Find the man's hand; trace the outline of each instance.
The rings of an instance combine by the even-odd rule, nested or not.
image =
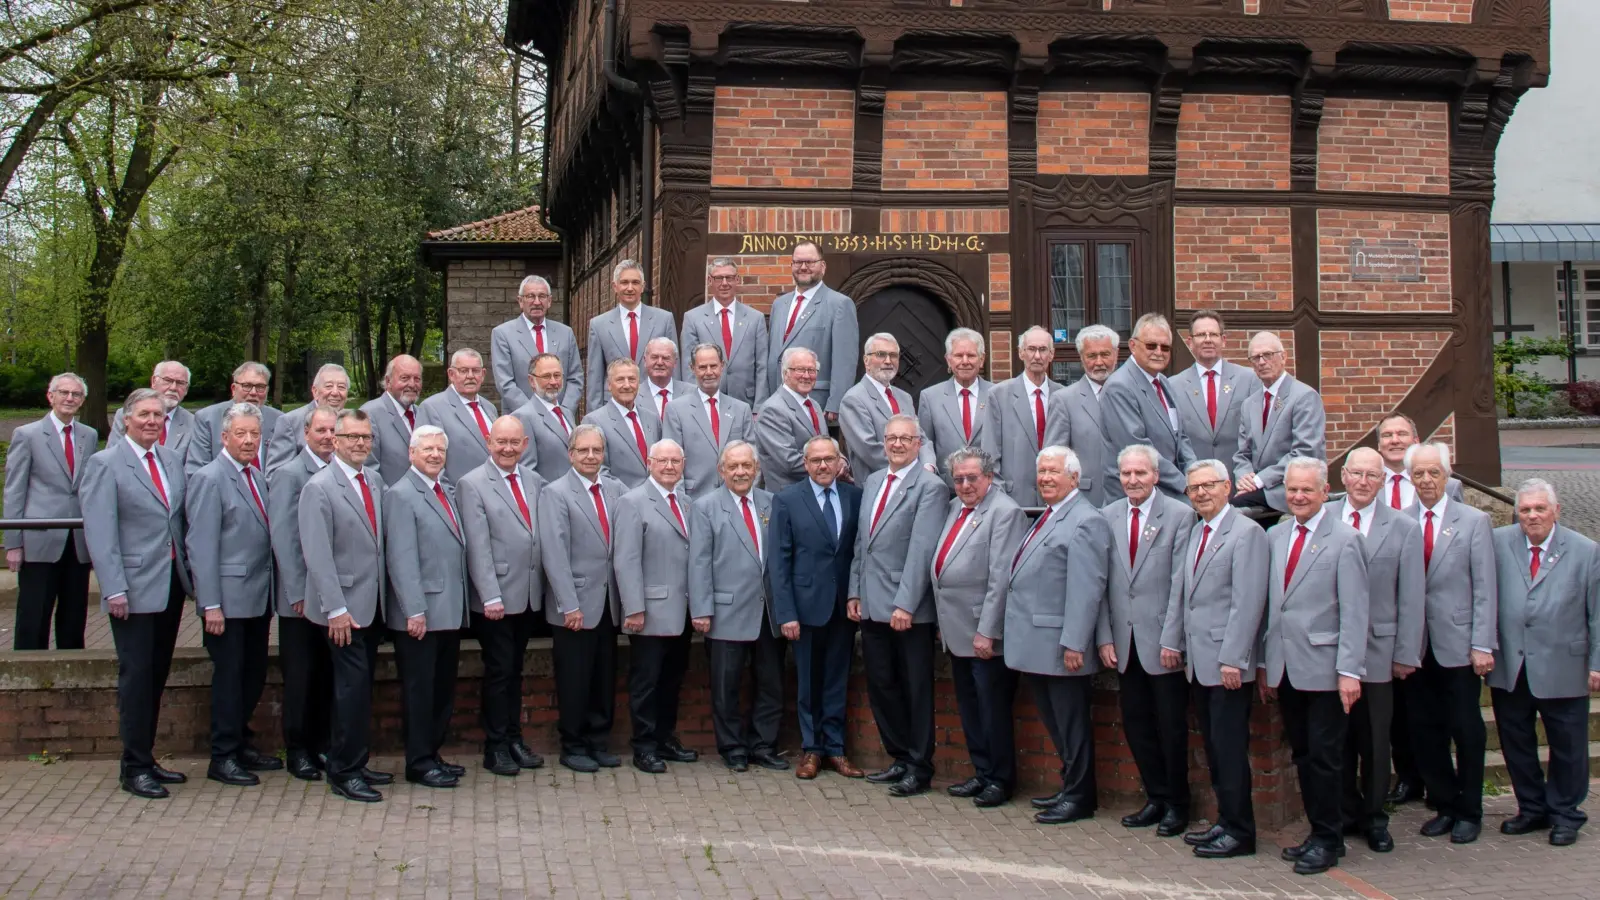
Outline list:
[[[1391,670],[1393,678],[1397,680],[1403,680],[1415,672],[1416,667],[1406,665],[1398,663],[1392,663]]]
[[[564,614],[563,621],[563,626],[569,630],[574,631],[580,631],[584,629],[584,617],[581,608],[570,611]]]
[[[297,601],[291,604],[291,608],[295,615],[302,617],[304,616],[304,608],[305,600]]]
[[[329,620],[328,627],[330,640],[336,647],[343,647],[350,644],[352,637],[352,632],[355,627],[352,616],[347,612]]]
[[[1164,647],[1161,651],[1161,664],[1164,668],[1173,669],[1177,668],[1183,665],[1182,653]]]
[[[854,622],[861,622],[861,606],[859,598],[849,598],[847,601],[847,617]]]
[[[23,560],[23,550],[20,547],[6,550],[6,563],[9,570],[13,572],[20,571]]]
[[[1258,668],[1256,680],[1259,698],[1263,702],[1267,702],[1275,700],[1277,695],[1277,690],[1267,684],[1267,680],[1264,667]]]
[[[973,644],[974,654],[979,658],[987,660],[992,658],[994,654],[993,640],[980,633],[974,635]]]
[[[490,621],[499,621],[503,619],[505,615],[505,610],[504,603],[485,604],[483,614],[486,619]]]
[[[1117,665],[1117,655],[1114,643],[1101,644],[1098,648],[1098,652],[1102,665],[1107,668],[1115,668]]]
[[[1494,668],[1493,654],[1474,649],[1470,654],[1471,664],[1475,673],[1480,677],[1489,674]]]
[[[696,617],[691,620],[692,627],[697,633],[705,634],[709,632],[712,622],[712,618],[708,616],[706,617]]]
[[[425,614],[418,614],[413,616],[408,617],[406,621],[406,630],[408,635],[414,639],[420,640],[426,635],[427,631],[426,618]]]
[[[1589,689],[1591,693],[1600,691],[1600,671],[1590,671],[1588,678]]]
[[[837,412],[826,412],[825,415],[826,422],[831,425],[837,424],[839,419]]]
[[[1257,489],[1260,485],[1256,475],[1252,473],[1247,473],[1238,475],[1236,481],[1235,496]]]
[[[902,609],[896,608],[892,613],[890,625],[893,631],[907,631],[912,627],[913,621],[912,614]]]
[[[1338,679],[1338,687],[1344,711],[1348,714],[1361,695],[1361,685],[1359,679],[1341,675]]]
[[[792,641],[796,640],[800,637],[801,627],[797,620],[781,624],[780,631],[784,638]]]
[[[625,617],[623,624],[623,630],[629,633],[642,633],[645,627],[645,612],[638,612]]]
[[[1242,672],[1239,668],[1223,665],[1220,669],[1221,682],[1224,688],[1230,690],[1238,690],[1242,685]]]
[[[203,625],[205,633],[215,637],[224,634],[225,624],[225,618],[220,607],[203,610]]]
[[[1084,661],[1084,656],[1083,652],[1068,649],[1063,651],[1063,662],[1066,668],[1070,672],[1077,672],[1083,667]]]
[[[126,594],[122,594],[112,598],[107,601],[108,611],[111,616],[120,619],[127,619],[129,615],[129,603]]]

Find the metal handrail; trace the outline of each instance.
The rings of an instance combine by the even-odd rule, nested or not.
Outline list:
[[[0,520],[0,530],[44,530],[67,529],[82,529],[84,520],[80,518],[6,518]]]
[[[1466,486],[1470,487],[1490,497],[1515,508],[1517,503],[1515,499],[1468,476],[1456,472],[1452,474]]]

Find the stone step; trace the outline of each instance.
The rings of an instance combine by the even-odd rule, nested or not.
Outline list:
[[[1482,708],[1482,714],[1487,730],[1487,749],[1495,753],[1501,749],[1499,736],[1493,708],[1487,706]],[[1600,704],[1592,704],[1588,722],[1588,738],[1592,741],[1600,741]],[[1546,736],[1542,720],[1537,720],[1536,725],[1536,733],[1540,747],[1546,746]]]
[[[1485,781],[1506,790],[1510,790],[1510,782],[1503,755],[1495,749],[1486,754],[1485,765]],[[1600,777],[1600,741],[1591,741],[1588,746],[1589,768],[1591,778]],[[1544,765],[1545,759],[1541,751],[1540,764]]]

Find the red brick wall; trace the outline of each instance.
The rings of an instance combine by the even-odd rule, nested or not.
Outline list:
[[[1038,99],[1038,171],[1045,174],[1104,175],[1148,175],[1149,166],[1150,95],[1146,93],[1080,92],[1043,92]]]
[[[1008,330],[990,331],[988,337],[988,361],[991,381],[998,383],[1012,377],[1017,373],[1013,372],[1015,332]]]
[[[1290,152],[1291,104],[1288,96],[1197,94],[1185,97],[1180,112],[1177,142],[1177,187],[1286,190],[1290,187]]]
[[[739,270],[740,283],[736,290],[737,299],[758,309],[764,313],[769,312],[774,298],[793,288],[792,268],[789,255],[751,255],[732,256]],[[707,255],[707,264],[715,257]]]
[[[737,207],[717,206],[711,208],[709,215],[710,233],[803,234],[828,233],[847,233],[851,230],[852,212],[849,208],[792,207]]]
[[[1328,98],[1318,131],[1318,189],[1345,191],[1386,191],[1427,194],[1449,194],[1449,111],[1447,103],[1344,98]]]
[[[989,255],[988,264],[989,289],[988,296],[988,310],[993,313],[1011,312],[1011,262],[1009,253],[995,253]]]
[[[1175,299],[1177,309],[1214,308],[1222,310],[1291,310],[1293,301],[1293,265],[1290,229],[1290,210],[1284,208],[1222,207],[1176,207],[1174,218]]]
[[[849,188],[852,178],[855,92],[851,91],[718,86],[715,96],[712,185],[731,187]]]
[[[1416,21],[1461,24],[1469,24],[1472,20],[1473,9],[1475,0],[1388,0],[1389,17],[1394,20]]]
[[[1344,331],[1323,330],[1320,334],[1321,370],[1321,392],[1327,416],[1327,454],[1331,460],[1343,453],[1395,408],[1426,371],[1451,337],[1448,332]]]
[[[915,92],[889,91],[886,97],[883,128],[882,186],[886,190],[966,190],[1005,189],[1008,184],[1008,153],[1007,96],[1005,92]]]
[[[1450,312],[1452,308],[1449,227],[1448,214],[1419,212],[1384,212],[1325,209],[1318,210],[1319,254],[1319,291],[1321,308],[1330,310],[1392,312]],[[1351,240],[1362,239],[1370,245],[1383,240],[1413,240],[1421,250],[1421,282],[1381,282],[1352,280]]]
[[[1010,232],[1009,209],[928,209],[884,208],[879,212],[879,228],[883,233],[960,234],[1005,234]]]

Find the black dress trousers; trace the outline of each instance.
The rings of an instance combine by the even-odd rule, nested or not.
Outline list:
[[[1256,685],[1245,681],[1240,688],[1231,690],[1218,686],[1197,685],[1195,692],[1195,711],[1207,758],[1213,788],[1218,804],[1218,824],[1230,835],[1242,842],[1252,845],[1256,838],[1256,826],[1253,813],[1251,764],[1249,752],[1249,723]]]
[[[757,639],[753,641],[706,639],[713,724],[719,754],[727,758],[746,757],[757,751],[775,752],[784,706],[783,672],[787,642],[772,633],[769,616],[764,612]],[[747,666],[751,672],[754,693],[748,717],[744,714],[740,694]]]
[[[1365,829],[1387,827],[1389,820],[1385,805],[1390,783],[1390,726],[1393,719],[1393,700],[1398,690],[1395,682],[1363,683],[1361,687],[1362,695],[1351,708],[1343,768],[1343,820],[1345,825]]]
[[[211,759],[218,761],[233,758],[246,746],[250,721],[262,694],[266,678],[271,612],[258,617],[225,619],[223,634],[202,633],[202,641],[213,664],[211,694]]]
[[[885,750],[891,758],[907,767],[911,774],[924,781],[931,779],[934,771],[933,685],[934,623],[914,624],[906,631],[895,631],[889,623],[863,620],[861,624],[862,655],[870,706]]]
[[[435,630],[429,629],[420,640],[403,631],[391,631],[401,685],[404,740],[407,773],[420,775],[438,766],[441,761],[438,754],[446,740],[453,711],[461,632],[455,629]]]
[[[18,574],[18,597],[15,623],[14,650],[43,650],[49,648],[52,617],[54,621],[56,649],[83,649],[87,615],[87,600],[91,568],[88,562],[77,560],[74,540],[69,534],[61,559],[52,563],[24,561]]]
[[[372,678],[383,630],[375,619],[371,627],[352,629],[350,642],[342,648],[333,644],[326,627],[321,628],[328,646],[331,664],[332,696],[327,770],[330,779],[337,781],[360,775],[369,758],[371,711]]]
[[[527,647],[533,632],[533,624],[541,617],[535,610],[516,614],[508,614],[497,620],[491,620],[480,613],[471,613],[472,631],[480,642],[484,670],[481,699],[481,717],[485,736],[484,749],[486,753],[507,749],[513,743],[522,740],[521,724],[523,676]]]
[[[1534,696],[1528,687],[1525,670],[1520,672],[1513,691],[1490,689],[1498,732],[1520,813],[1532,816],[1548,816],[1555,825],[1577,828],[1586,823],[1586,813],[1578,807],[1587,798],[1589,783],[1588,736],[1589,696],[1543,699]],[[1536,717],[1543,720],[1548,742],[1548,771],[1541,770],[1535,726]]]
[[[1091,811],[1097,808],[1096,782],[1094,768],[1094,747],[1090,707],[1092,678],[1088,676],[1054,676],[1029,674],[1029,680],[1040,716],[1062,761],[1063,798]]]
[[[952,655],[950,656],[953,685],[966,744],[976,776],[1002,787],[1008,795],[1015,789],[1016,769],[1013,710],[1019,673],[1005,666],[1003,656],[985,659]]]
[[[1303,691],[1294,687],[1286,675],[1279,689],[1278,694],[1287,740],[1291,748],[1307,819],[1311,827],[1311,841],[1328,848],[1343,846],[1341,796],[1343,788],[1342,769],[1348,720],[1339,691]]]
[[[1482,792],[1487,736],[1480,705],[1482,679],[1469,666],[1441,667],[1430,648],[1425,652],[1421,667],[1403,682],[1408,689],[1413,751],[1430,799],[1439,813],[1474,822],[1482,822]]]
[[[688,663],[692,634],[686,617],[680,634],[668,636],[630,635],[630,666],[628,680],[629,704],[632,733],[631,743],[635,754],[654,753],[666,742],[675,738],[681,689]]]
[[[1130,638],[1126,671],[1119,674],[1119,702],[1125,735],[1149,800],[1167,805],[1187,818],[1190,804],[1190,790],[1188,780],[1188,682],[1184,672],[1150,674],[1143,668],[1134,638]]]
[[[119,731],[123,747],[120,769],[124,778],[151,772],[155,764],[153,749],[158,723],[161,699],[169,673],[184,606],[186,593],[174,567],[166,608],[159,612],[130,614],[124,619],[110,617],[110,627],[118,658]]]
[[[283,734],[286,751],[290,754],[304,754],[313,758],[328,751],[332,698],[332,666],[326,629],[302,617],[279,616],[279,647],[283,684]]]
[[[616,625],[611,616],[608,603],[594,627],[576,631],[557,626],[552,629],[552,652],[558,704],[558,731],[563,754],[588,755],[593,751],[607,751],[614,717],[615,689]]]

